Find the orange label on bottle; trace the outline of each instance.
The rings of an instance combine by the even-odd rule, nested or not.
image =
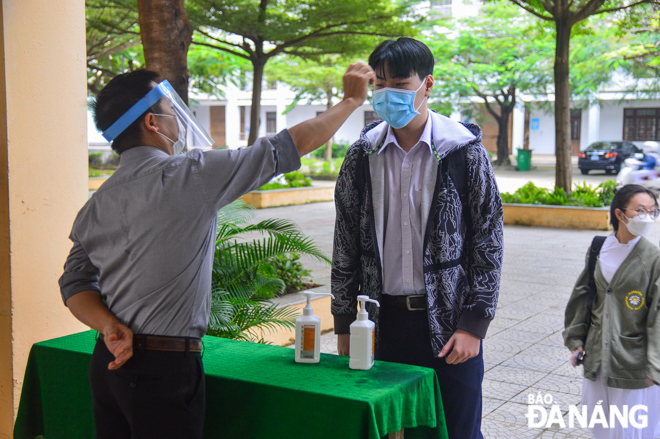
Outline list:
[[[303,326],[303,342],[302,351],[315,351],[315,326],[309,325],[311,326]]]
[[[376,330],[372,331],[372,350],[371,354],[372,358],[374,357],[375,349],[375,331]]]

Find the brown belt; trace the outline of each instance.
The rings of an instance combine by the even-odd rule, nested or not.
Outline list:
[[[427,300],[426,295],[418,295],[396,296],[382,294],[380,300],[381,305],[406,308],[410,311],[422,311],[427,309]]]
[[[133,334],[133,349],[136,350],[141,349],[155,351],[186,352],[201,353],[203,345],[201,339],[197,338],[160,336],[139,334]],[[99,339],[104,340],[104,335],[99,332]]]

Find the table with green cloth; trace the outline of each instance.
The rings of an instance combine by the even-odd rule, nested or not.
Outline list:
[[[347,357],[323,354],[319,364],[295,364],[293,349],[205,336],[203,358],[206,377],[206,413],[204,437],[237,439],[352,438],[376,439],[405,428],[405,439],[418,437],[447,438],[445,421],[437,377],[432,369],[378,361],[370,371],[349,370]],[[43,435],[45,439],[94,438],[94,424],[91,392],[88,379],[88,371],[97,333],[93,330],[34,344],[31,350],[26,370],[18,414],[14,429],[15,439],[31,439]]]

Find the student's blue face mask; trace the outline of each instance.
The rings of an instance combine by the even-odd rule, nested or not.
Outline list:
[[[424,101],[424,99],[416,109],[414,105],[416,94],[426,83],[426,77],[417,90],[407,90],[395,88],[385,88],[377,90],[373,92],[373,107],[377,114],[393,128],[397,129],[405,127],[416,115],[420,114],[418,111]]]

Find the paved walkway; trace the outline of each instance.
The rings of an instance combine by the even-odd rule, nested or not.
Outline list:
[[[565,413],[568,405],[580,404],[581,384],[581,368],[573,369],[568,362],[569,352],[563,345],[561,336],[564,309],[576,278],[584,267],[584,256],[593,236],[601,232],[505,226],[505,253],[500,298],[496,315],[484,343],[485,378],[483,385],[483,419],[482,430],[486,439],[541,438],[590,438],[589,432],[578,429],[532,429],[527,427],[527,395],[532,392],[550,393]],[[272,217],[293,219],[329,256],[332,251],[332,239],[335,214],[332,202],[290,207],[265,209],[258,212],[257,219]],[[329,266],[313,261],[305,261],[308,268],[312,269],[316,283],[329,285]],[[336,338],[333,333],[322,336],[322,352],[336,353]],[[660,239],[660,223],[656,223],[650,238],[656,242]]]

